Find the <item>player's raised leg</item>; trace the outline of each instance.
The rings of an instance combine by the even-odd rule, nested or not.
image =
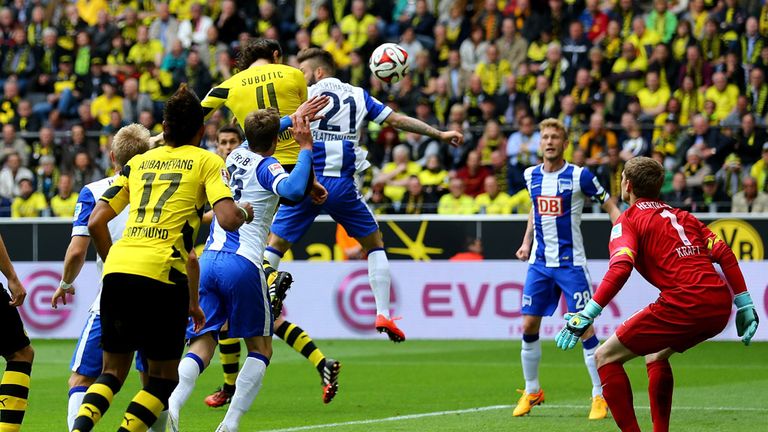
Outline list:
[[[649,382],[648,390],[649,394],[650,406],[654,432],[667,432],[669,428],[672,404],[674,383],[674,379],[671,366],[668,359],[675,351],[669,348],[656,353],[645,356],[647,370]]]
[[[602,384],[604,395],[616,423],[622,432],[639,432],[640,430],[633,406],[633,395],[629,379],[623,367],[625,362],[637,356],[621,343],[614,333],[598,348],[595,354],[595,359]]]
[[[367,253],[369,282],[375,299],[377,314],[375,326],[379,332],[386,332],[392,342],[401,342],[406,340],[404,332],[398,328],[394,321],[399,318],[390,318],[390,300],[391,284],[390,265],[384,247],[382,235],[374,221],[375,232],[363,237],[355,237]],[[350,230],[348,220],[344,225],[345,229]]]

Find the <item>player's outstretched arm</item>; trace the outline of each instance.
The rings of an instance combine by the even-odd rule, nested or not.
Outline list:
[[[290,130],[300,148],[300,152],[296,165],[290,174],[282,180],[276,186],[276,192],[281,196],[293,201],[299,201],[303,198],[307,183],[309,181],[312,168],[312,151],[313,140],[310,131],[308,119],[307,117],[298,116],[293,119],[295,125]]]
[[[621,213],[621,212],[616,204],[613,200],[609,199],[604,202],[601,207],[609,216],[612,224],[615,224],[617,220]]]
[[[11,297],[10,305],[16,307],[22,305],[27,294],[25,289],[19,280],[9,256],[2,237],[0,235],[0,271],[6,278],[8,282],[8,287],[10,291]]]
[[[99,201],[91,214],[88,223],[88,229],[95,246],[97,252],[103,261],[105,260],[112,245],[112,242],[108,227],[108,222],[117,216],[115,211],[106,201]]]
[[[749,345],[756,332],[759,323],[759,319],[751,297],[747,289],[743,274],[739,268],[738,261],[730,247],[722,240],[718,238],[712,233],[708,231],[708,246],[710,250],[710,256],[712,260],[720,265],[726,280],[731,289],[734,294],[734,303],[737,308],[736,321],[737,333],[745,345]],[[710,231],[705,226],[705,230]]]
[[[427,136],[440,141],[447,142],[455,146],[460,146],[465,141],[462,133],[455,131],[440,131],[429,125],[419,120],[393,111],[384,122],[398,129]]]
[[[63,272],[60,284],[51,299],[51,304],[52,308],[56,309],[60,299],[65,306],[67,303],[66,294],[75,295],[75,290],[72,284],[79,274],[85,262],[87,250],[90,244],[90,237],[81,235],[74,235],[71,239],[65,255]]]
[[[629,260],[622,259],[611,264],[595,294],[582,311],[578,313],[567,313],[564,317],[566,324],[556,337],[556,345],[563,350],[567,350],[573,348],[581,337],[593,323],[595,318],[599,316],[605,306],[607,306],[626,282],[630,275],[632,270],[632,265]]]

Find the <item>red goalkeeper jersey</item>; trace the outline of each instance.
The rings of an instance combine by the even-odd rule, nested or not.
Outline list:
[[[661,201],[641,199],[620,215],[611,232],[609,247],[612,264],[627,260],[648,281],[660,290],[660,303],[689,310],[693,315],[702,316],[722,314],[725,304],[730,309],[731,291],[715,269],[710,254],[717,237],[701,222],[688,212],[672,207]]]

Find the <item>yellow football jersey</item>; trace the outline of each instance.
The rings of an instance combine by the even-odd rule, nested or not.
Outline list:
[[[231,110],[237,119],[239,124],[243,128],[243,121],[248,114],[256,110],[271,107],[277,108],[281,116],[293,114],[302,103],[307,100],[307,87],[303,73],[294,67],[280,64],[263,65],[253,66],[238,73],[211,90],[201,103],[206,113],[206,119],[218,108],[223,104]],[[279,137],[274,157],[283,165],[291,165],[296,164],[300,148],[289,131],[284,131]]]
[[[178,147],[162,146],[134,157],[125,166],[113,184],[100,199],[109,204],[118,215],[130,203],[128,219],[122,238],[111,247],[105,263],[103,274],[124,273],[143,276],[167,283],[174,283],[168,277],[172,268],[186,275],[185,264],[200,225],[202,213],[206,202],[213,204],[223,199],[233,197],[224,179],[225,171],[224,161],[217,155],[201,148],[185,145]]]

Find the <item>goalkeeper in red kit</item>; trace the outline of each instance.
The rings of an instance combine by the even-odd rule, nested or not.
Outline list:
[[[682,352],[720,333],[729,321],[733,302],[737,306],[736,322],[737,332],[747,346],[757,330],[758,318],[736,258],[730,248],[701,222],[686,211],[674,208],[659,200],[660,189],[664,179],[664,168],[652,158],[638,157],[626,162],[621,182],[622,198],[631,205],[617,220],[611,232],[609,246],[611,256],[608,270],[596,292],[583,311],[576,314],[566,314],[566,325],[557,336],[556,343],[562,349],[572,348],[583,333],[624,285],[634,268],[648,281],[661,291],[658,299],[626,320],[596,352],[595,357],[606,400],[616,423],[622,431],[640,431],[633,407],[633,394],[623,363],[638,356],[644,356],[648,373],[651,414],[654,432],[668,431],[672,404],[673,376],[668,359],[674,352]],[[720,277],[712,262],[720,264],[727,283]]]

